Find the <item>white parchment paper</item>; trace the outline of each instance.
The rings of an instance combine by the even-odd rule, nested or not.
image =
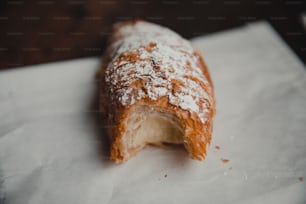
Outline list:
[[[183,149],[171,149],[147,148],[125,164],[117,165],[108,160],[108,148],[96,108],[96,93],[97,83],[93,78],[99,63],[98,59],[92,58],[35,66],[27,68],[0,72],[0,203],[25,204],[38,204],[71,203],[75,204],[120,203],[289,203],[306,203],[306,71],[304,66],[267,23],[261,22],[232,30],[193,40],[194,46],[202,50],[214,82],[217,101],[217,112],[212,143],[206,160],[202,162],[190,160]],[[221,159],[229,159],[226,164]]]

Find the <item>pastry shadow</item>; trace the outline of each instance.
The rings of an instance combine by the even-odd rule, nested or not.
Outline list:
[[[110,142],[107,136],[107,129],[106,122],[101,113],[99,110],[99,98],[100,94],[99,91],[100,83],[99,79],[96,78],[94,81],[94,90],[92,90],[92,95],[90,100],[89,109],[90,114],[89,115],[89,119],[92,124],[93,128],[94,135],[92,135],[94,141],[98,141],[96,143],[96,149],[98,161],[104,166],[102,167],[108,167],[116,165],[113,161],[110,160]]]
[[[191,162],[191,158],[189,157],[188,153],[185,148],[183,144],[165,144],[162,146],[163,154],[168,158],[167,162],[168,161],[170,165],[175,167],[176,166],[180,167],[183,166],[188,165],[189,162]]]

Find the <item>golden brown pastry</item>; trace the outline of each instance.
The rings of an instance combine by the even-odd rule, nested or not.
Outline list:
[[[215,102],[211,78],[205,65],[201,54],[193,49],[188,41],[169,29],[155,24],[137,20],[121,23],[117,23],[114,27],[109,46],[103,58],[103,64],[100,71],[101,82],[100,110],[107,117],[108,131],[111,142],[111,159],[118,163],[124,162],[145,146],[149,144],[159,145],[164,143],[183,144],[193,159],[201,160],[205,158],[207,146],[211,140],[213,117],[215,113]]]

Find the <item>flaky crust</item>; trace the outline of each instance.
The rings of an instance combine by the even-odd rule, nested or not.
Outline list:
[[[115,24],[109,46],[103,57],[102,64],[99,74],[101,81],[100,110],[105,116],[108,126],[108,132],[111,142],[111,159],[118,163],[125,161],[138,151],[130,149],[128,154],[124,150],[123,138],[128,127],[126,121],[135,108],[142,105],[149,106],[156,110],[166,111],[175,114],[184,130],[184,145],[190,155],[194,159],[201,160],[205,158],[207,146],[211,140],[213,125],[213,118],[215,114],[215,100],[213,92],[213,85],[207,68],[205,64],[201,53],[193,50],[188,42],[170,30],[160,26],[142,21],[130,21],[128,22]],[[146,69],[150,71],[144,73]]]

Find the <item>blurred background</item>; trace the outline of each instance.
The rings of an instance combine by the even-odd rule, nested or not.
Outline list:
[[[306,2],[302,0],[283,1],[261,0],[188,0],[182,1],[174,0],[60,0],[1,0],[0,9],[0,69],[8,69],[28,65],[101,55],[105,49],[111,26],[115,22],[139,18],[167,26],[189,39],[195,37],[209,34],[243,25],[249,22],[264,20],[268,20],[276,30],[303,62],[306,63],[306,35],[302,20],[302,13],[306,11]]]

